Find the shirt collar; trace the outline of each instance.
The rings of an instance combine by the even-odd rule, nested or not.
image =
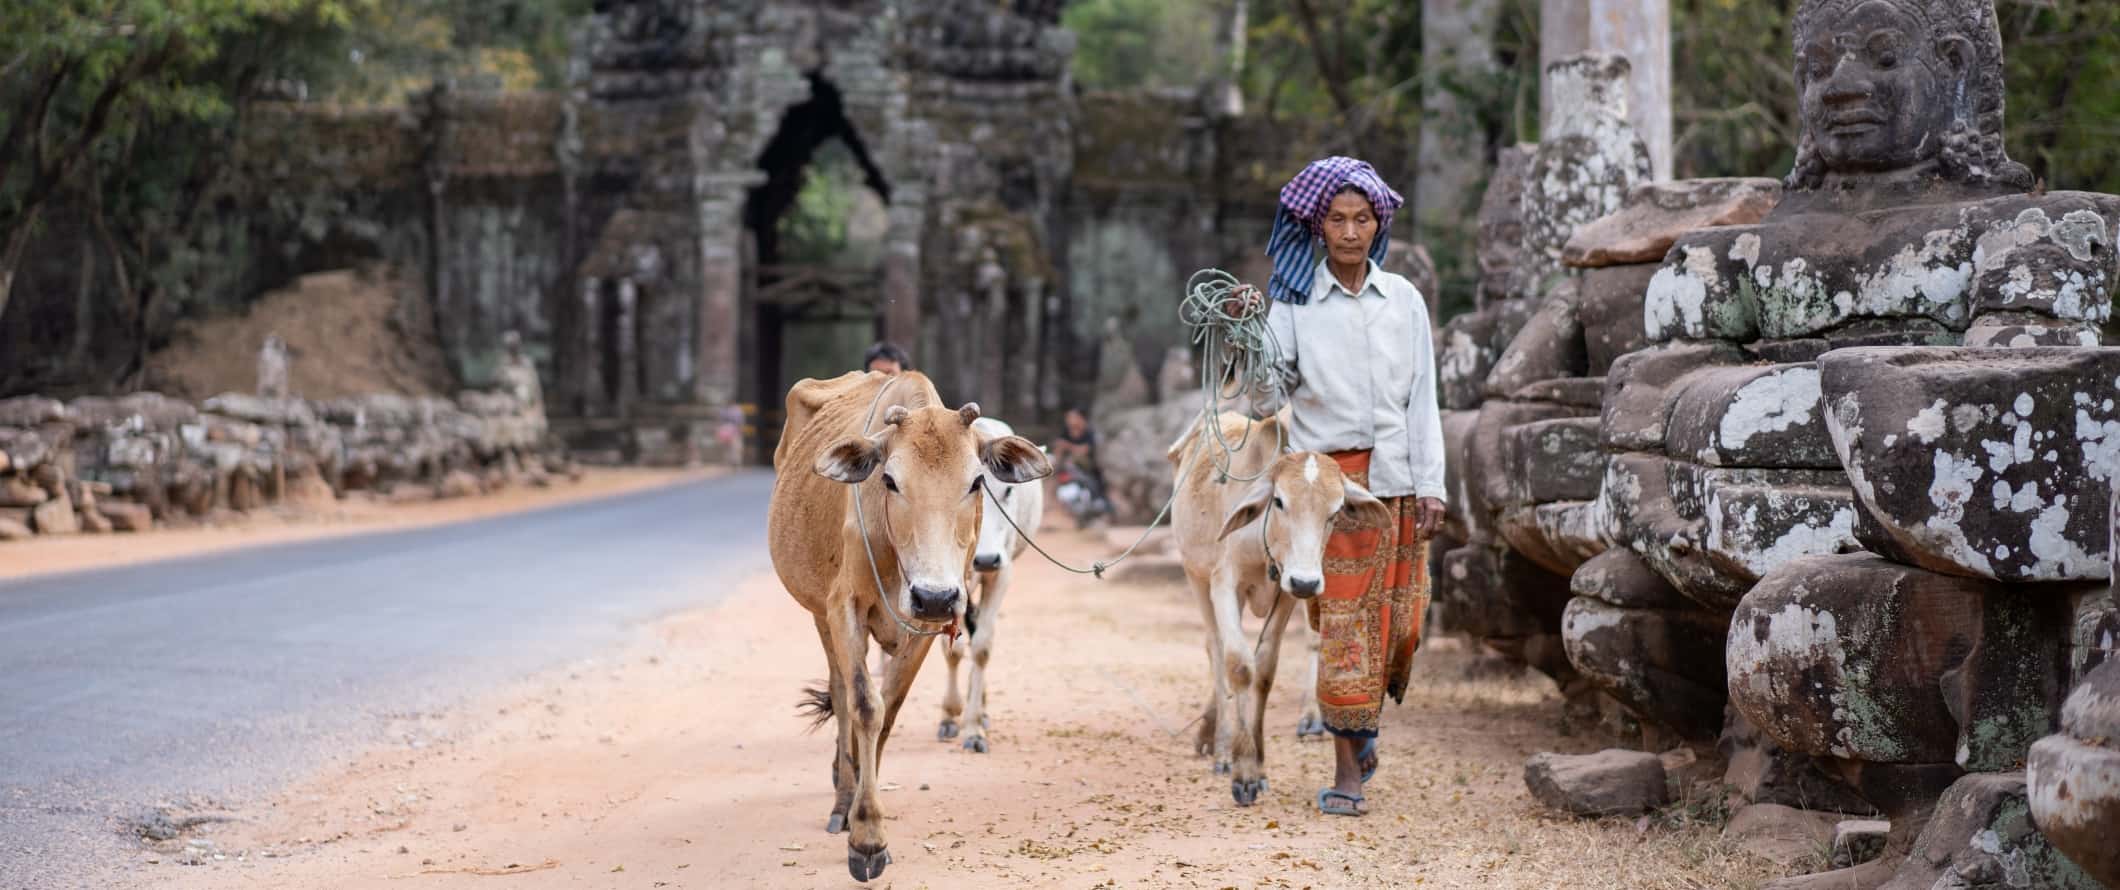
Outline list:
[[[1331,272],[1328,260],[1320,260],[1314,271],[1311,301],[1315,303],[1339,295],[1354,297],[1373,295],[1381,298],[1386,296],[1378,284],[1381,269],[1374,259],[1366,260],[1368,268],[1361,294],[1350,294]]]

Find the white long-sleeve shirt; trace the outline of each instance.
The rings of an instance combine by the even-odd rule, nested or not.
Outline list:
[[[1293,449],[1329,452],[1372,449],[1369,490],[1379,497],[1419,496],[1445,499],[1445,452],[1440,419],[1430,321],[1423,296],[1405,277],[1384,271],[1372,261],[1360,294],[1349,294],[1321,260],[1316,271],[1308,304],[1273,303],[1266,322],[1279,346],[1279,378],[1287,391],[1271,401],[1291,405],[1289,444]]]

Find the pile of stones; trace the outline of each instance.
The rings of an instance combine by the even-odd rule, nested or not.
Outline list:
[[[520,483],[542,485],[576,470],[548,435],[542,405],[509,392],[468,391],[453,400],[385,394],[321,401],[227,393],[196,404],[148,392],[115,397],[85,397],[66,402],[34,396],[0,400],[0,540],[81,532],[142,531],[155,524],[201,520],[222,511],[250,511],[271,506],[314,507],[355,491],[400,499],[465,496]]]

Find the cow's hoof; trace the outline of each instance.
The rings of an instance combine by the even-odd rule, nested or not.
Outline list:
[[[1296,731],[1298,738],[1304,738],[1323,737],[1327,731],[1325,725],[1320,717],[1306,715],[1299,721]]]
[[[828,834],[838,834],[846,831],[846,814],[842,812],[834,812],[829,816],[826,828]]]
[[[1213,767],[1213,773],[1217,775],[1227,775],[1232,773],[1233,767],[1231,762],[1226,760],[1218,760]]]
[[[1261,779],[1248,781],[1238,780],[1233,781],[1231,787],[1233,797],[1237,805],[1247,807],[1253,805],[1261,794],[1266,790],[1265,779]]]
[[[949,740],[957,737],[959,733],[958,724],[952,719],[945,719],[939,724],[937,735],[938,740]]]
[[[864,854],[850,847],[847,858],[849,872],[856,881],[866,882],[881,876],[891,859],[887,849],[880,849],[872,853]]]
[[[983,754],[989,751],[988,743],[984,736],[971,736],[966,738],[962,744],[963,749],[969,752]]]

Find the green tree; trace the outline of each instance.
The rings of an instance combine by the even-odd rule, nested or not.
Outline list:
[[[161,123],[227,120],[239,96],[228,91],[228,81],[207,81],[201,74],[218,66],[224,43],[261,29],[307,22],[331,28],[349,21],[349,0],[11,0],[0,12],[0,114],[0,266],[0,312],[4,314],[16,274],[43,211],[56,195],[76,186],[98,160],[113,157],[112,144]],[[238,86],[255,83],[264,70],[233,71]]]

